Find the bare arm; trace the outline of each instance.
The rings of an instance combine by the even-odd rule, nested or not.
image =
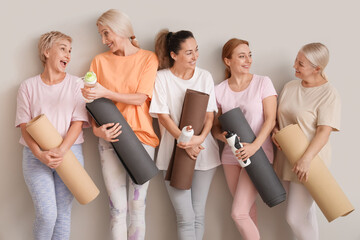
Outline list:
[[[242,159],[245,160],[253,155],[262,145],[268,136],[269,136],[275,125],[277,103],[276,96],[270,96],[262,100],[264,115],[264,122],[259,133],[253,143],[243,143],[244,147],[239,149],[237,152],[238,152],[237,157]],[[241,137],[240,140],[241,142]]]
[[[179,143],[177,146],[186,150],[187,154],[194,160],[196,160],[196,158],[200,152],[200,151],[204,149],[201,145],[204,140],[209,133],[211,129],[213,118],[213,113],[208,112],[210,113],[206,113],[203,130],[202,130],[201,134],[197,136],[195,135],[191,138],[190,142],[186,143]],[[167,114],[158,114],[158,118],[161,125],[162,124],[172,136],[176,139],[181,135],[181,131],[176,125],[169,115]]]
[[[185,143],[179,143],[178,146],[185,149],[189,147],[197,146],[202,144],[207,136],[209,134],[212,127],[213,122],[214,118],[214,113],[212,112],[207,112],[205,116],[204,124],[203,129],[200,135],[197,135],[199,136],[194,135],[189,142]]]
[[[222,109],[220,108],[218,108],[218,111],[214,119],[213,125],[211,131],[213,136],[217,139],[225,143],[227,143],[225,136],[226,132],[222,132],[221,127],[221,125],[218,119],[222,114]]]
[[[105,140],[109,142],[116,142],[120,140],[116,139],[116,137],[120,135],[122,132],[121,130],[122,126],[118,123],[111,123],[103,124],[103,125],[99,127],[93,119],[91,119],[91,123],[94,135]]]
[[[20,126],[22,135],[26,143],[36,158],[37,158],[43,163],[49,167],[54,168],[58,167],[61,163],[64,155],[69,150],[76,140],[80,133],[82,129],[83,121],[73,121],[63,141],[59,147],[51,149],[47,151],[43,151],[38,145],[35,141],[26,130],[26,123],[20,124]]]
[[[316,132],[314,137],[311,141],[309,145],[303,155],[294,165],[292,171],[296,174],[297,174],[299,180],[302,181],[307,181],[310,168],[310,165],[312,161],[315,157],[325,145],[328,142],[330,134],[332,130],[332,127],[324,125],[321,125],[317,127]]]
[[[141,93],[118,93],[107,89],[97,82],[95,88],[83,88],[81,89],[83,96],[87,99],[92,100],[97,99],[102,97],[107,98],[115,102],[119,102],[131,105],[135,105],[139,106],[143,104],[146,100],[149,97],[145,94]]]
[[[169,133],[176,139],[178,139],[181,134],[181,131],[171,118],[169,114],[157,114],[158,116],[159,123],[164,126]]]

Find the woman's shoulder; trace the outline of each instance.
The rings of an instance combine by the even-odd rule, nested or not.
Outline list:
[[[166,68],[164,69],[158,70],[157,72],[157,76],[161,77],[165,77],[169,74],[170,70],[171,69]]]
[[[28,78],[21,82],[20,87],[20,88],[29,87],[33,86],[33,85],[38,83],[39,81],[40,80],[41,80],[40,74],[39,74],[37,75],[36,75],[32,77]]]
[[[330,83],[330,82],[326,82],[328,83],[324,84],[324,92],[328,95],[329,99],[330,97],[335,98],[340,98],[340,96],[338,91],[335,87],[335,86]]]
[[[296,80],[291,80],[284,85],[284,89],[297,88],[301,86],[301,80],[300,80],[294,79]]]
[[[196,72],[199,76],[210,77],[212,78],[212,76],[210,72],[209,71],[199,67],[196,67],[195,70]]]
[[[66,74],[64,81],[67,81],[71,86],[78,87],[82,87],[82,80],[79,80],[81,79],[77,76],[67,73]]]
[[[219,83],[215,85],[215,89],[221,89],[225,88],[228,84],[228,79],[226,79],[224,80]]]
[[[107,52],[103,52],[96,55],[95,56],[93,59],[94,60],[98,60],[106,57],[110,57],[112,55],[110,51],[105,51]]]

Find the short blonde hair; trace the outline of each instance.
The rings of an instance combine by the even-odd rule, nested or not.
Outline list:
[[[327,79],[326,74],[325,76],[324,70],[327,65],[329,61],[329,50],[324,44],[316,42],[318,43],[310,43],[303,46],[300,50],[310,62],[314,67],[319,67],[321,76],[325,79]]]
[[[96,23],[96,25],[100,25],[109,27],[114,33],[122,37],[124,37],[129,38],[131,42],[135,47],[139,47],[139,44],[135,37],[133,27],[131,23],[130,18],[124,13],[116,9],[110,9],[101,15],[98,19]]]
[[[46,62],[46,60],[45,51],[49,50],[53,45],[55,43],[60,40],[64,39],[70,41],[68,42],[72,43],[72,38],[69,36],[58,31],[53,31],[46,33],[41,35],[41,36],[38,43],[39,56],[41,61],[44,66]]]

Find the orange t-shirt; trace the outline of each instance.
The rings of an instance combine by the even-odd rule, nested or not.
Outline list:
[[[114,92],[130,94],[128,93],[142,93],[148,96],[147,100],[140,106],[126,104],[119,102],[115,103],[117,107],[124,117],[140,141],[145,144],[150,146],[155,147],[160,143],[152,127],[152,119],[149,113],[149,108],[154,86],[158,65],[158,61],[156,56],[153,52],[141,49],[137,53],[127,56],[118,56],[109,51],[98,55],[94,58],[91,64],[90,71],[95,72],[99,83],[106,88]]]

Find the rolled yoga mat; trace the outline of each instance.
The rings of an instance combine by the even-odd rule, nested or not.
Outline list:
[[[86,204],[90,202],[96,198],[99,194],[99,190],[85,170],[80,163],[76,158],[73,152],[70,150],[64,155],[62,163],[56,168],[56,171],[64,183],[80,204]],[[39,146],[41,149],[46,151],[50,149],[55,148],[61,145],[63,139],[56,129],[51,123],[45,115],[39,115],[26,124],[26,129],[27,131]]]
[[[335,180],[326,166],[319,156],[316,156],[311,163],[309,175],[307,181],[302,183],[308,190],[328,221],[330,222],[341,216],[345,216],[352,212],[354,208],[338,184]],[[309,143],[308,139],[297,124],[291,124],[279,131],[275,136],[275,138],[291,165],[293,166],[297,160],[299,160],[308,147]]]
[[[88,111],[99,126],[109,123],[118,123],[122,126],[121,130],[122,132],[117,138],[119,141],[111,143],[116,153],[127,172],[135,184],[141,185],[148,181],[158,173],[158,169],[155,164],[123,116],[116,106],[111,100],[104,98],[99,98],[90,103],[85,104]]]
[[[250,157],[252,163],[245,167],[245,168],[250,178],[262,199],[269,207],[273,207],[286,200],[286,192],[275,172],[266,155],[261,146],[260,148],[254,155]],[[235,108],[221,115],[219,118],[223,131],[231,131],[236,133],[240,137],[240,141],[243,142],[252,143],[256,137],[244,116],[240,108]]]
[[[201,134],[203,128],[209,97],[209,95],[205,93],[189,89],[186,90],[179,126],[180,130],[181,129],[186,126],[191,125],[193,128],[195,136]],[[196,161],[190,158],[184,149],[176,147],[176,139],[175,141],[174,153],[169,165],[166,175],[165,180],[170,180],[170,185],[178,189],[186,190],[191,188],[193,175]]]

